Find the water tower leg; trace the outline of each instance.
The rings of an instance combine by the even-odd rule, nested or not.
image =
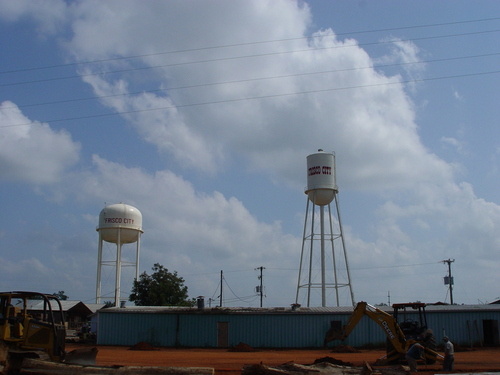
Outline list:
[[[307,199],[306,208],[306,213],[304,221],[303,237],[302,244],[301,255],[300,259],[297,286],[295,304],[298,304],[299,296],[299,291],[301,287],[302,267],[303,267],[304,253],[306,242],[306,232],[308,217],[307,213],[309,209],[309,199]]]
[[[310,241],[309,256],[308,278],[307,291],[307,307],[310,307],[311,290],[312,286],[312,271],[313,259],[314,241],[314,237],[315,215],[315,207],[317,207],[313,204],[312,206],[311,229]]]
[[[306,293],[305,301],[310,308],[313,298],[313,289],[321,290],[321,301],[317,301],[318,306],[326,307],[328,303],[328,289],[334,289],[330,292],[335,293],[335,300],[332,305],[340,306],[346,296],[354,306],[354,300],[349,267],[338,203],[337,194],[334,195],[335,205],[316,205],[312,201],[309,207],[309,198],[307,202],[300,262],[295,303],[299,304],[301,289]],[[320,274],[315,274],[314,263],[320,261]],[[319,231],[315,234],[315,225],[319,226]],[[319,212],[316,218],[316,206],[318,206]],[[315,282],[316,277],[321,280]],[[325,212],[326,206],[329,210]]]
[[[103,242],[101,233],[99,233],[99,240],[98,253],[97,270],[96,291],[96,303],[101,303],[101,282],[102,262],[102,252]]]
[[[326,307],[326,280],[325,257],[325,241],[324,218],[324,206],[320,206],[320,229],[321,263],[321,289],[322,303],[322,307]]]
[[[120,294],[121,266],[121,250],[122,246],[121,239],[121,228],[119,228],[118,231],[117,251],[116,262],[116,266],[115,287],[115,307],[119,307],[120,305]]]
[[[345,245],[345,239],[344,241],[343,231],[340,212],[337,194],[335,196],[335,201],[338,220],[340,233],[341,233],[341,239],[342,247],[344,255],[344,259],[346,267],[347,280],[348,284],[347,285],[349,289],[352,305],[355,306],[355,302],[351,279],[349,266],[347,253]]]
[[[135,274],[135,278],[138,282],[139,278],[139,263],[140,251],[140,247],[141,233],[139,233],[138,236],[136,244],[136,261],[135,265],[136,267]]]

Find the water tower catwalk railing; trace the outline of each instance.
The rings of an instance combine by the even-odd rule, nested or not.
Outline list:
[[[327,306],[327,291],[333,289],[337,306],[341,305],[342,301],[350,300],[350,304],[354,305],[354,298],[340,214],[338,199],[338,190],[335,179],[335,157],[333,153],[326,153],[319,149],[318,153],[307,156],[307,167],[308,185],[305,191],[307,197],[302,246],[296,294],[296,304],[305,303],[301,298],[301,291],[306,291],[305,302],[307,306],[311,306],[313,289],[321,289],[321,306]],[[328,207],[328,223],[325,219],[325,207]],[[319,280],[316,266],[318,262],[320,267]],[[343,299],[344,295],[340,295],[342,291],[347,291],[347,297]],[[334,202],[334,214],[333,216],[331,202]],[[319,232],[316,226],[319,218]],[[325,230],[325,225],[328,225],[328,230]],[[319,246],[319,260],[318,257],[318,244]]]

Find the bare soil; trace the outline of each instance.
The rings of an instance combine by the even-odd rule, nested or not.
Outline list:
[[[246,348],[240,351],[232,349],[196,349],[156,348],[144,343],[139,343],[133,347],[98,346],[97,365],[109,366],[114,365],[203,367],[214,367],[216,375],[240,375],[243,366],[262,363],[269,366],[277,366],[289,362],[307,365],[314,363],[316,359],[328,357],[340,361],[350,363],[354,366],[363,366],[366,362],[373,366],[376,360],[384,356],[385,351],[379,350],[363,350],[347,352],[340,352],[322,349],[308,350],[263,350]],[[500,372],[500,348],[481,348],[461,351],[455,353],[455,368],[453,373],[491,372]],[[427,375],[442,372],[441,363],[437,362],[432,365],[419,365],[419,374]],[[83,347],[79,344],[67,344],[66,351]]]

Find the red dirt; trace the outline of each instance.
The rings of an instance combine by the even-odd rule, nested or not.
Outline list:
[[[240,375],[244,365],[248,365],[262,363],[269,366],[275,366],[290,362],[294,362],[298,364],[313,364],[316,359],[327,357],[340,361],[351,363],[355,366],[363,366],[366,361],[372,365],[376,360],[384,355],[386,351],[376,350],[360,350],[355,353],[340,353],[322,349],[312,350],[267,350],[247,351],[229,351],[225,349],[187,349],[165,348],[153,348],[156,350],[130,350],[130,347],[105,346],[98,346],[99,351],[97,357],[97,364],[106,366],[115,365],[169,366],[192,367],[213,367],[216,371],[216,375]],[[500,372],[500,348],[488,348],[455,352],[455,368],[453,373],[478,372]],[[419,366],[419,374],[426,375],[442,372],[441,363],[437,362],[436,364]],[[78,348],[83,346],[76,344],[67,344],[66,351]]]

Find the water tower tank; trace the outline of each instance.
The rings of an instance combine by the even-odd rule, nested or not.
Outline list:
[[[336,185],[335,176],[335,154],[326,152],[320,149],[318,152],[307,156],[307,187],[305,191],[310,201],[317,205],[321,206],[329,204],[333,199],[338,190]]]
[[[142,227],[142,214],[138,209],[132,206],[121,203],[107,206],[100,212],[99,219],[99,225],[96,230],[100,232],[102,240],[112,243],[118,243],[119,240],[121,244],[129,243],[133,243],[138,240],[139,234],[143,232]]]

